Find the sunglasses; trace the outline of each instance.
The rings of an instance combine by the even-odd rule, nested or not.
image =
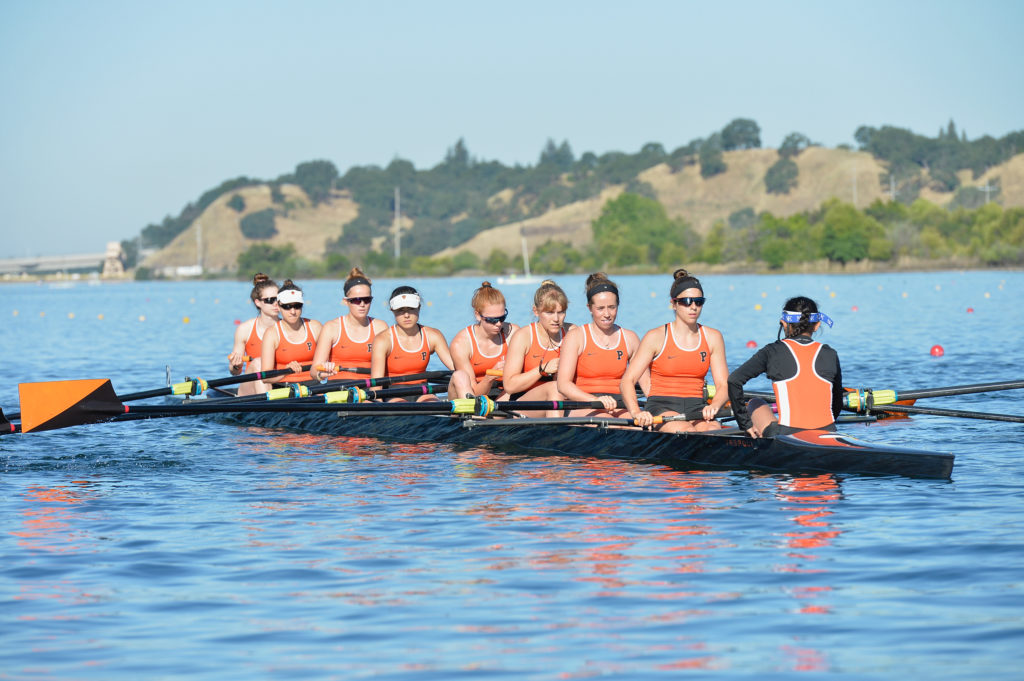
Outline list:
[[[280,304],[280,308],[284,310],[292,310],[296,309],[301,310],[303,307],[303,303],[286,303],[284,304]]]
[[[674,301],[678,304],[688,308],[691,305],[695,305],[699,307],[703,306],[707,298],[702,296],[700,297],[682,297],[674,298]]]
[[[373,296],[367,296],[363,297],[349,297],[345,299],[351,304],[366,305],[370,305],[373,299]]]
[[[499,324],[503,323],[506,319],[508,315],[507,308],[503,315],[493,317],[485,316],[481,315],[481,320],[490,324]]]
[[[261,298],[260,297],[261,302],[268,305],[273,304],[277,302],[277,297],[275,296],[271,296],[273,297]]]
[[[399,316],[408,314],[409,315],[419,315],[419,308],[403,307],[392,311],[396,317]]]

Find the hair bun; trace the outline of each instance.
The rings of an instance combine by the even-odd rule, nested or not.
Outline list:
[[[687,270],[683,268],[678,268],[680,269],[675,270],[673,274],[673,279],[677,280],[689,277],[691,277]]]
[[[488,281],[485,281],[481,283],[480,288],[492,288],[492,284]]]
[[[255,274],[253,278],[253,284],[257,285],[261,284],[270,280],[269,276],[264,273],[260,272]]]

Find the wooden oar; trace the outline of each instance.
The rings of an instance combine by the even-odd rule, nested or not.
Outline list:
[[[871,412],[898,412],[912,414],[933,415],[1009,422],[1018,423],[1024,423],[1024,416],[986,413],[980,412],[923,407],[904,405],[886,405],[882,407],[870,408]]]

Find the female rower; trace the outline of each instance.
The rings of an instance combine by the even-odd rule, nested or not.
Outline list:
[[[415,288],[408,286],[399,286],[392,292],[388,304],[395,317],[395,325],[374,336],[371,360],[371,376],[375,378],[416,374],[425,372],[432,353],[448,368],[454,368],[447,343],[441,332],[436,329],[419,324],[421,298]],[[415,401],[428,401],[438,399],[433,395],[422,395]],[[401,401],[401,397],[390,401]]]
[[[256,273],[253,278],[253,287],[250,294],[250,298],[258,312],[257,316],[240,324],[235,331],[233,349],[228,357],[231,375],[260,371],[262,341],[267,330],[276,324],[279,317],[279,311],[277,303],[278,285],[264,273]],[[262,381],[257,380],[239,384],[237,394],[240,396],[265,392],[266,388]]]
[[[719,331],[697,323],[706,300],[701,283],[683,268],[674,272],[670,295],[675,316],[671,322],[646,333],[621,382],[622,399],[631,415],[641,427],[651,426],[655,415],[665,417],[683,415],[685,419],[669,421],[659,425],[657,429],[669,432],[716,430],[723,426],[714,418],[729,397],[723,388],[729,378],[723,337]],[[650,392],[645,408],[641,411],[633,386],[648,368],[650,372]],[[706,405],[704,395],[705,378],[709,370],[718,389],[711,403]]]
[[[538,320],[516,331],[511,338],[503,372],[504,390],[515,400],[556,400],[560,398],[554,377],[558,374],[560,350],[565,331],[565,319],[568,303],[567,294],[553,281],[545,279],[535,293],[533,304],[533,314]],[[559,416],[558,410],[547,410],[545,416]]]
[[[495,385],[501,382],[502,377],[488,374],[488,370],[503,371],[510,337],[519,327],[505,321],[508,314],[505,298],[501,292],[486,281],[474,293],[471,303],[477,322],[458,332],[451,343],[450,349],[455,368],[448,391],[450,397],[487,395]]]
[[[833,348],[812,339],[812,334],[818,331],[823,321],[831,328],[834,321],[818,310],[817,304],[808,297],[798,296],[787,301],[782,312],[778,336],[785,334],[784,338],[765,346],[728,377],[728,393],[738,426],[746,430],[754,437],[770,437],[807,429],[835,430],[834,423],[842,408],[844,391],[838,355]],[[746,382],[763,373],[772,381],[778,408],[778,419],[773,415],[771,407],[761,399],[755,397],[743,405],[743,387]]]
[[[317,338],[321,330],[320,322],[301,317],[304,303],[302,289],[288,279],[281,286],[278,293],[278,306],[281,311],[282,319],[264,335],[261,358],[264,370],[269,371],[287,367],[296,372],[277,379],[274,382],[293,383],[311,380],[309,370],[302,370],[301,365],[310,365],[315,353]]]
[[[352,268],[343,286],[344,302],[348,307],[348,314],[325,323],[318,338],[310,372],[312,380],[366,378],[370,371],[373,339],[377,334],[386,331],[388,327],[384,321],[370,317],[369,312],[372,299],[371,282],[359,268]],[[346,368],[365,369],[360,372],[343,370]]]
[[[557,388],[562,397],[567,400],[590,401],[598,400],[604,404],[604,410],[575,410],[569,415],[608,416],[619,417],[625,414],[620,394],[620,383],[629,362],[641,342],[637,334],[616,324],[619,301],[618,287],[602,272],[589,275],[585,283],[587,306],[592,316],[592,322],[569,330],[562,345],[557,376]],[[639,380],[646,394],[649,385],[649,375],[645,371]],[[635,393],[635,385],[630,389]]]

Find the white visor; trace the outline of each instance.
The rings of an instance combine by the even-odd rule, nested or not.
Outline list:
[[[300,303],[304,303],[302,292],[294,289],[287,289],[278,292],[278,303],[281,304]]]
[[[403,308],[419,308],[421,304],[421,299],[418,294],[410,293],[402,293],[390,299],[390,309],[394,311]]]

